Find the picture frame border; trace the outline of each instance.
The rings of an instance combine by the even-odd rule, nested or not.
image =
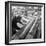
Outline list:
[[[45,3],[33,2],[27,2],[15,1],[7,1],[6,3],[5,1],[5,44],[7,45],[11,45],[22,44],[31,44],[34,43],[32,44],[41,43],[45,43]],[[22,3],[33,4],[43,4],[44,6],[44,41],[38,42],[32,42],[20,43],[9,43],[9,38],[9,33],[8,34],[7,32],[8,35],[6,35],[6,26],[7,26],[6,23],[6,13],[7,12],[8,12],[8,9],[7,11],[6,10],[7,9],[8,7],[8,3]],[[7,14],[7,18],[8,17],[10,16],[8,14],[10,13],[8,13]],[[7,6],[7,8],[6,8],[6,4]],[[8,22],[8,24],[9,27],[9,24]],[[8,32],[10,31],[8,30]],[[9,22],[9,19],[8,21]],[[7,28],[10,29],[8,28],[10,27]]]

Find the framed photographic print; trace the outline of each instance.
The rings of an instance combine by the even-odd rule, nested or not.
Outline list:
[[[19,2],[7,1],[9,2],[5,2],[5,44],[9,44],[7,45],[12,44],[17,44],[30,43],[40,43],[45,42],[45,3],[39,3],[35,2],[37,3],[31,2]]]

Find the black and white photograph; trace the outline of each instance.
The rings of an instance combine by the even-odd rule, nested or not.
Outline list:
[[[45,25],[44,24],[45,20],[44,22],[45,18],[44,20],[45,14],[44,15],[45,10],[44,12],[45,8],[44,10],[45,6],[45,4],[43,3],[39,3],[35,2],[37,3],[31,2],[16,2],[10,1],[12,2],[8,1],[10,2],[5,2],[5,25],[6,23],[5,28],[5,43],[8,44],[17,44],[21,43],[19,44],[24,43],[38,43],[36,42],[40,43],[38,42],[44,42],[45,40],[44,41],[45,37],[44,39],[45,35],[44,37],[45,29],[44,31]]]

